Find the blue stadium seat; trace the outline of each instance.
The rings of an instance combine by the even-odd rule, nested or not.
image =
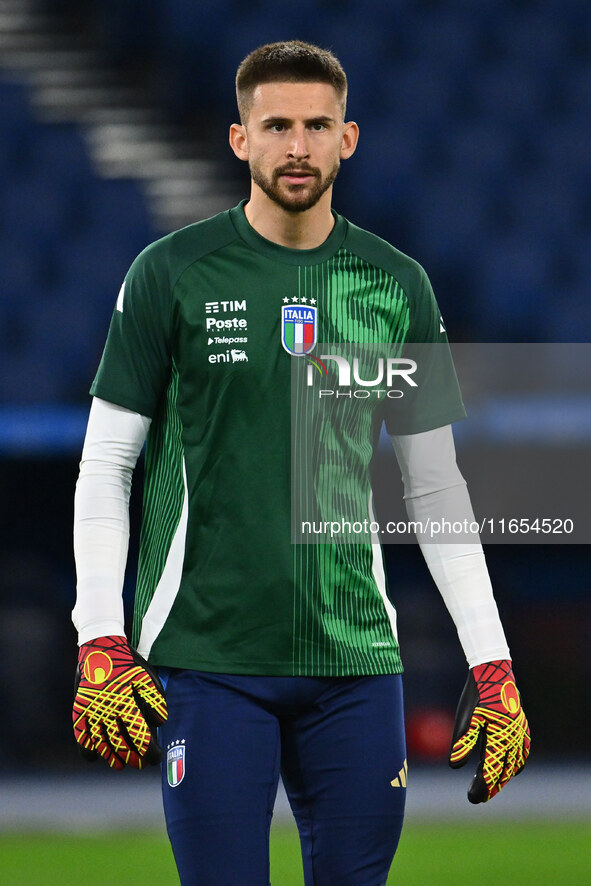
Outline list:
[[[555,296],[547,285],[551,275],[551,255],[545,246],[532,240],[527,232],[510,232],[494,237],[490,234],[480,245],[473,297],[476,301],[479,320],[479,339],[486,341],[551,341],[552,313],[555,308]]]
[[[0,199],[3,211],[0,220],[0,262],[3,269],[2,297],[0,301],[0,327],[1,361],[0,402],[33,402],[84,397],[106,332],[109,317],[123,276],[135,254],[156,237],[143,198],[135,181],[99,181],[93,170],[80,132],[73,124],[41,125],[31,115],[27,90],[10,82],[0,81],[0,98],[9,123],[0,133]]]
[[[537,4],[516,4],[506,3],[502,14],[499,18],[499,32],[502,36],[502,43],[508,57],[518,62],[523,68],[535,71],[543,77],[556,68],[560,68],[569,55],[571,31],[568,20],[564,15],[564,11],[568,12],[569,3],[560,4],[556,3],[552,9],[549,3],[546,9],[539,8]]]
[[[479,23],[477,17],[460,13],[447,3],[416,14],[414,19],[407,13],[404,30],[400,35],[404,43],[408,43],[410,50],[415,57],[420,57],[437,69],[448,69],[460,66],[465,68],[476,63],[479,46]]]
[[[166,3],[161,0],[101,0],[95,5],[95,29],[99,34],[103,51],[111,62],[124,67],[133,67],[138,63],[145,63],[152,56],[152,61],[159,51],[163,24],[166,14]]]
[[[35,154],[34,147],[36,134],[41,126],[34,119],[31,112],[28,93],[27,89],[21,84],[5,77],[0,80],[0,106],[2,110],[2,125],[0,129],[0,169],[16,173],[20,172],[34,162]]]
[[[476,187],[485,179],[506,173],[515,156],[517,135],[511,128],[500,125],[496,118],[485,116],[474,120],[457,122],[449,131],[449,154],[451,165],[458,176],[472,179]]]
[[[540,126],[536,143],[536,148],[543,162],[548,169],[559,173],[576,174],[582,182],[587,181],[591,170],[591,153],[590,149],[591,129],[591,118],[582,108],[566,118],[553,121],[546,121],[545,125]]]
[[[26,173],[15,175],[2,184],[3,217],[0,221],[0,230],[18,232],[33,248],[36,238],[43,241],[47,238],[53,239],[64,227],[64,200],[58,181],[47,178],[43,171],[33,169]]]
[[[285,0],[202,0],[88,0],[114,62],[147,65],[174,113],[222,130],[236,115],[232,84],[237,63],[261,42],[297,37],[332,48],[343,62],[350,79],[349,115],[361,124],[360,151],[343,168],[335,193],[336,208],[415,255],[439,282],[438,297],[455,311],[463,334],[482,340],[584,335],[590,318],[585,289],[590,273],[591,194],[589,190],[591,126],[591,4],[576,1],[540,0],[533,4],[494,0],[450,0],[446,3],[369,0],[362,6],[349,0],[304,0],[295,6]],[[15,397],[19,379],[22,397],[83,397],[95,365],[120,281],[133,257],[156,236],[139,186],[133,181],[99,179],[92,169],[82,135],[74,125],[42,125],[33,118],[27,88],[5,75],[0,77],[0,104],[5,124],[0,130],[0,257],[4,278],[0,312],[2,356],[11,355],[10,368],[1,372],[0,398]],[[54,6],[73,8],[72,0],[51,0]]]
[[[577,59],[564,71],[561,80],[566,108],[572,114],[586,114],[588,120],[591,113],[591,59],[582,60]]]
[[[459,174],[424,178],[417,193],[414,206],[415,222],[415,234],[419,243],[423,243],[431,265],[449,262],[451,257],[460,264],[468,265],[474,262],[478,254],[481,242],[485,234],[487,221],[485,196],[474,180]]]
[[[87,222],[89,228],[99,233],[104,232],[118,253],[122,248],[133,257],[158,236],[148,214],[146,198],[137,182],[131,179],[101,179],[95,178],[89,182],[90,195]]]

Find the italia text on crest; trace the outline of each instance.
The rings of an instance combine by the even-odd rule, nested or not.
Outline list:
[[[317,341],[317,308],[309,304],[299,304],[287,305],[283,304],[281,310],[281,339],[284,349],[293,356],[305,356],[313,350]]]

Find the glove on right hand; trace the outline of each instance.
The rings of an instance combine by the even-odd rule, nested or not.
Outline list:
[[[92,760],[101,755],[113,769],[122,769],[126,764],[141,770],[146,763],[157,764],[161,758],[161,750],[155,735],[155,728],[167,719],[167,710],[161,682],[145,661],[128,643],[124,635],[98,638],[80,646],[75,686],[75,698],[73,710],[73,725],[75,737],[87,759]]]

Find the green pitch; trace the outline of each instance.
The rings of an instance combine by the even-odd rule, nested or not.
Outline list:
[[[496,886],[509,883],[513,886],[591,884],[591,824],[580,822],[536,822],[481,825],[464,823],[440,825],[407,824],[387,886],[415,886]],[[105,886],[179,886],[166,837],[149,833],[118,836],[6,835],[0,836],[1,879],[4,886]],[[272,886],[303,886],[297,836],[293,828],[277,825],[272,832]]]

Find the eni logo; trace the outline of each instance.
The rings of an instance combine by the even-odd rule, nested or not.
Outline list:
[[[510,714],[514,715],[520,710],[520,701],[518,692],[515,683],[508,681],[504,683],[501,692],[501,700],[505,708]]]

